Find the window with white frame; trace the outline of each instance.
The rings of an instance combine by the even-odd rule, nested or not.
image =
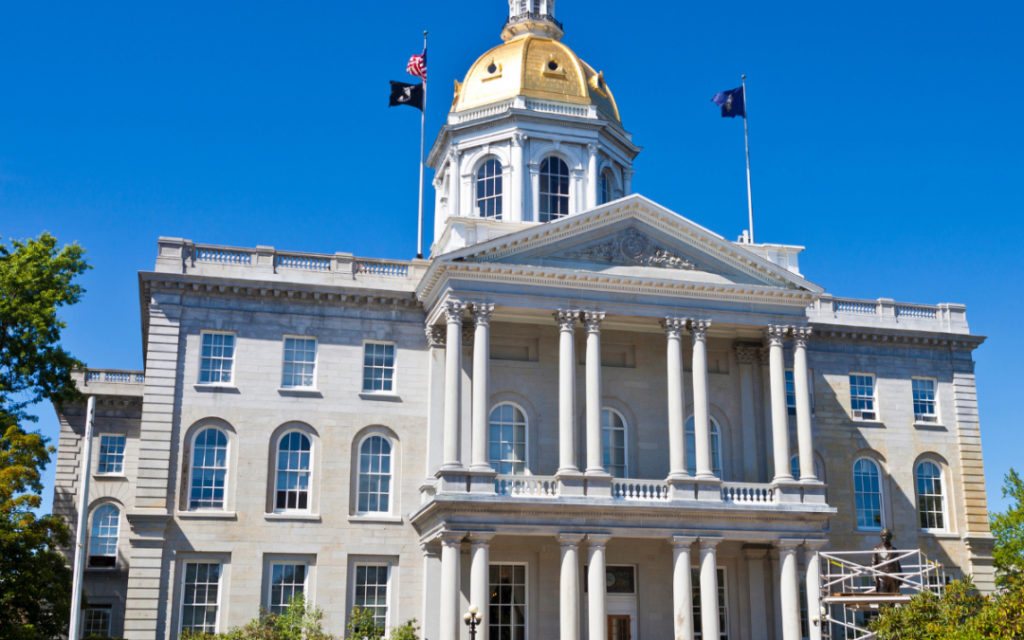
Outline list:
[[[728,618],[726,576],[724,568],[719,567],[716,571],[718,592],[718,611],[720,636],[719,640],[728,640]],[[699,568],[691,568],[691,588],[693,609],[694,640],[703,640],[702,629],[700,583]]]
[[[102,434],[100,438],[99,455],[97,463],[97,474],[123,474],[124,457],[126,442],[126,435]]]
[[[495,158],[490,158],[481,165],[476,175],[476,201],[478,216],[500,220],[502,216],[502,168],[500,162]]]
[[[120,513],[118,508],[111,504],[104,504],[93,510],[90,532],[88,562],[88,567],[98,567],[108,568],[116,566]]]
[[[526,470],[526,440],[527,424],[526,417],[520,409],[511,403],[502,403],[492,409],[489,420],[489,436],[488,451],[489,461],[493,469],[500,474],[523,474]]]
[[[712,462],[712,470],[715,476],[721,478],[722,474],[721,449],[721,431],[715,419],[709,418]],[[692,475],[696,474],[695,422],[691,415],[685,425],[685,442],[687,471]]]
[[[540,165],[539,174],[539,222],[547,222],[569,215],[569,170],[567,164],[559,158],[551,156],[544,159]]]
[[[198,431],[193,441],[191,461],[191,472],[188,503],[188,509],[224,509],[225,503],[226,483],[227,479],[228,437],[221,429],[209,427]]]
[[[867,458],[860,458],[855,462],[853,470],[856,522],[858,530],[880,530],[883,526],[881,473],[878,464]]]
[[[912,378],[912,396],[915,421],[922,422],[937,422],[936,399],[936,383],[935,379],[929,378]]]
[[[873,374],[855,374],[851,373],[849,377],[851,408],[854,419],[877,420],[875,405],[875,378]]]
[[[940,466],[931,460],[924,460],[918,464],[915,472],[917,501],[917,506],[921,528],[929,530],[944,530],[944,499],[942,473]]]
[[[310,477],[312,445],[311,440],[307,435],[297,431],[292,431],[279,437],[277,451],[276,472],[275,511],[305,511],[309,510]]]
[[[182,585],[181,632],[190,631],[202,634],[212,634],[217,632],[220,594],[220,581],[222,573],[221,563],[201,562],[187,562],[185,565]]]
[[[387,564],[355,564],[355,574],[353,606],[362,609],[368,610],[372,613],[375,624],[379,629],[384,630],[388,629],[388,615],[391,567]]]
[[[82,610],[82,637],[87,638],[91,636],[96,637],[109,638],[111,633],[112,606],[108,605],[90,605]]]
[[[787,412],[789,416],[796,416],[796,397],[795,390],[794,373],[793,369],[785,369],[785,382],[786,402]]]
[[[315,375],[317,348],[317,342],[316,338],[296,337],[285,337],[283,344],[284,349],[283,356],[281,387],[286,389],[301,388],[315,388]]]
[[[379,435],[373,435],[362,440],[359,450],[359,466],[357,508],[358,513],[390,513],[390,502],[392,445],[388,439]]]
[[[391,343],[371,342],[365,342],[364,347],[363,392],[392,392],[394,388],[395,358],[395,344]]]
[[[289,605],[297,596],[304,597],[306,590],[306,583],[308,575],[308,565],[304,563],[270,563],[269,595],[267,604],[270,613],[279,615],[285,613]]]
[[[217,332],[201,332],[201,355],[199,377],[199,384],[232,384],[235,344],[235,335],[231,333]]]
[[[623,478],[628,477],[626,439],[626,422],[621,413],[605,407],[602,411],[602,447],[603,465],[606,471],[615,477]]]
[[[489,638],[496,640],[526,640],[528,605],[527,601],[526,566],[522,564],[489,564],[489,588],[490,598],[488,614]]]

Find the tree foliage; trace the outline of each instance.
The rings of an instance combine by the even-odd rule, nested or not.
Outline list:
[[[1011,502],[1005,512],[997,512],[990,514],[991,529],[996,539],[993,554],[997,584],[1002,587],[1024,580],[1024,481],[1012,467],[1005,477],[1002,492],[1003,498],[1010,498]]]
[[[336,640],[336,638],[323,630],[322,625],[323,614],[321,609],[306,604],[301,593],[291,601],[283,614],[264,613],[240,627],[235,627],[226,633],[213,635],[190,632],[184,632],[179,636],[179,640]],[[355,607],[351,611],[346,636],[349,640],[378,639],[383,638],[383,629],[375,623],[372,610]],[[418,640],[416,620],[412,619],[392,630],[388,640]]]

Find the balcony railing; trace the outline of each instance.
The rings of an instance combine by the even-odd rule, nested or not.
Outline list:
[[[873,328],[894,328],[955,333],[969,333],[966,317],[966,309],[963,305],[950,303],[931,305],[898,302],[885,298],[874,300],[840,298],[825,294],[809,307],[807,314],[810,321],[819,323],[861,326]]]
[[[727,482],[722,485],[721,494],[722,502],[750,504],[768,504],[777,502],[775,488],[770,485],[758,483],[749,483]]]
[[[612,498],[630,501],[669,501],[669,487],[666,482],[654,480],[620,479],[612,479]]]
[[[495,480],[495,494],[513,497],[531,497],[554,498],[559,497],[559,483],[553,476],[547,476],[499,475]]]
[[[92,382],[99,382],[121,384],[145,384],[145,372],[128,370],[108,369],[86,369],[84,376],[85,384]]]

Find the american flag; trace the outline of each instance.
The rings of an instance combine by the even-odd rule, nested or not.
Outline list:
[[[410,59],[407,65],[407,72],[412,75],[421,78],[425,81],[427,80],[427,52],[425,48],[421,55],[413,55]]]

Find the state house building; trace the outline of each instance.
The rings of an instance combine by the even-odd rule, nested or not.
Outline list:
[[[325,612],[325,628],[342,636],[352,606],[368,607],[385,629],[416,617],[427,640],[469,638],[461,616],[473,603],[482,609],[482,640],[783,639],[830,636],[820,612],[820,553],[872,548],[884,527],[895,531],[897,547],[919,549],[952,576],[971,574],[983,590],[993,579],[972,352],[984,339],[969,332],[963,305],[851,299],[831,295],[799,272],[799,246],[730,241],[630,189],[637,152],[604,77],[564,44],[552,0],[512,1],[500,44],[478,58],[456,89],[450,113],[429,154],[436,190],[434,241],[429,259],[405,261],[211,245],[160,237],[154,269],[138,273],[145,369],[80,371],[78,384],[96,403],[90,459],[83,461],[86,404],[62,407],[54,509],[76,524],[80,466],[88,464],[83,630],[138,640],[175,639],[181,630],[225,631],[302,594]]]

